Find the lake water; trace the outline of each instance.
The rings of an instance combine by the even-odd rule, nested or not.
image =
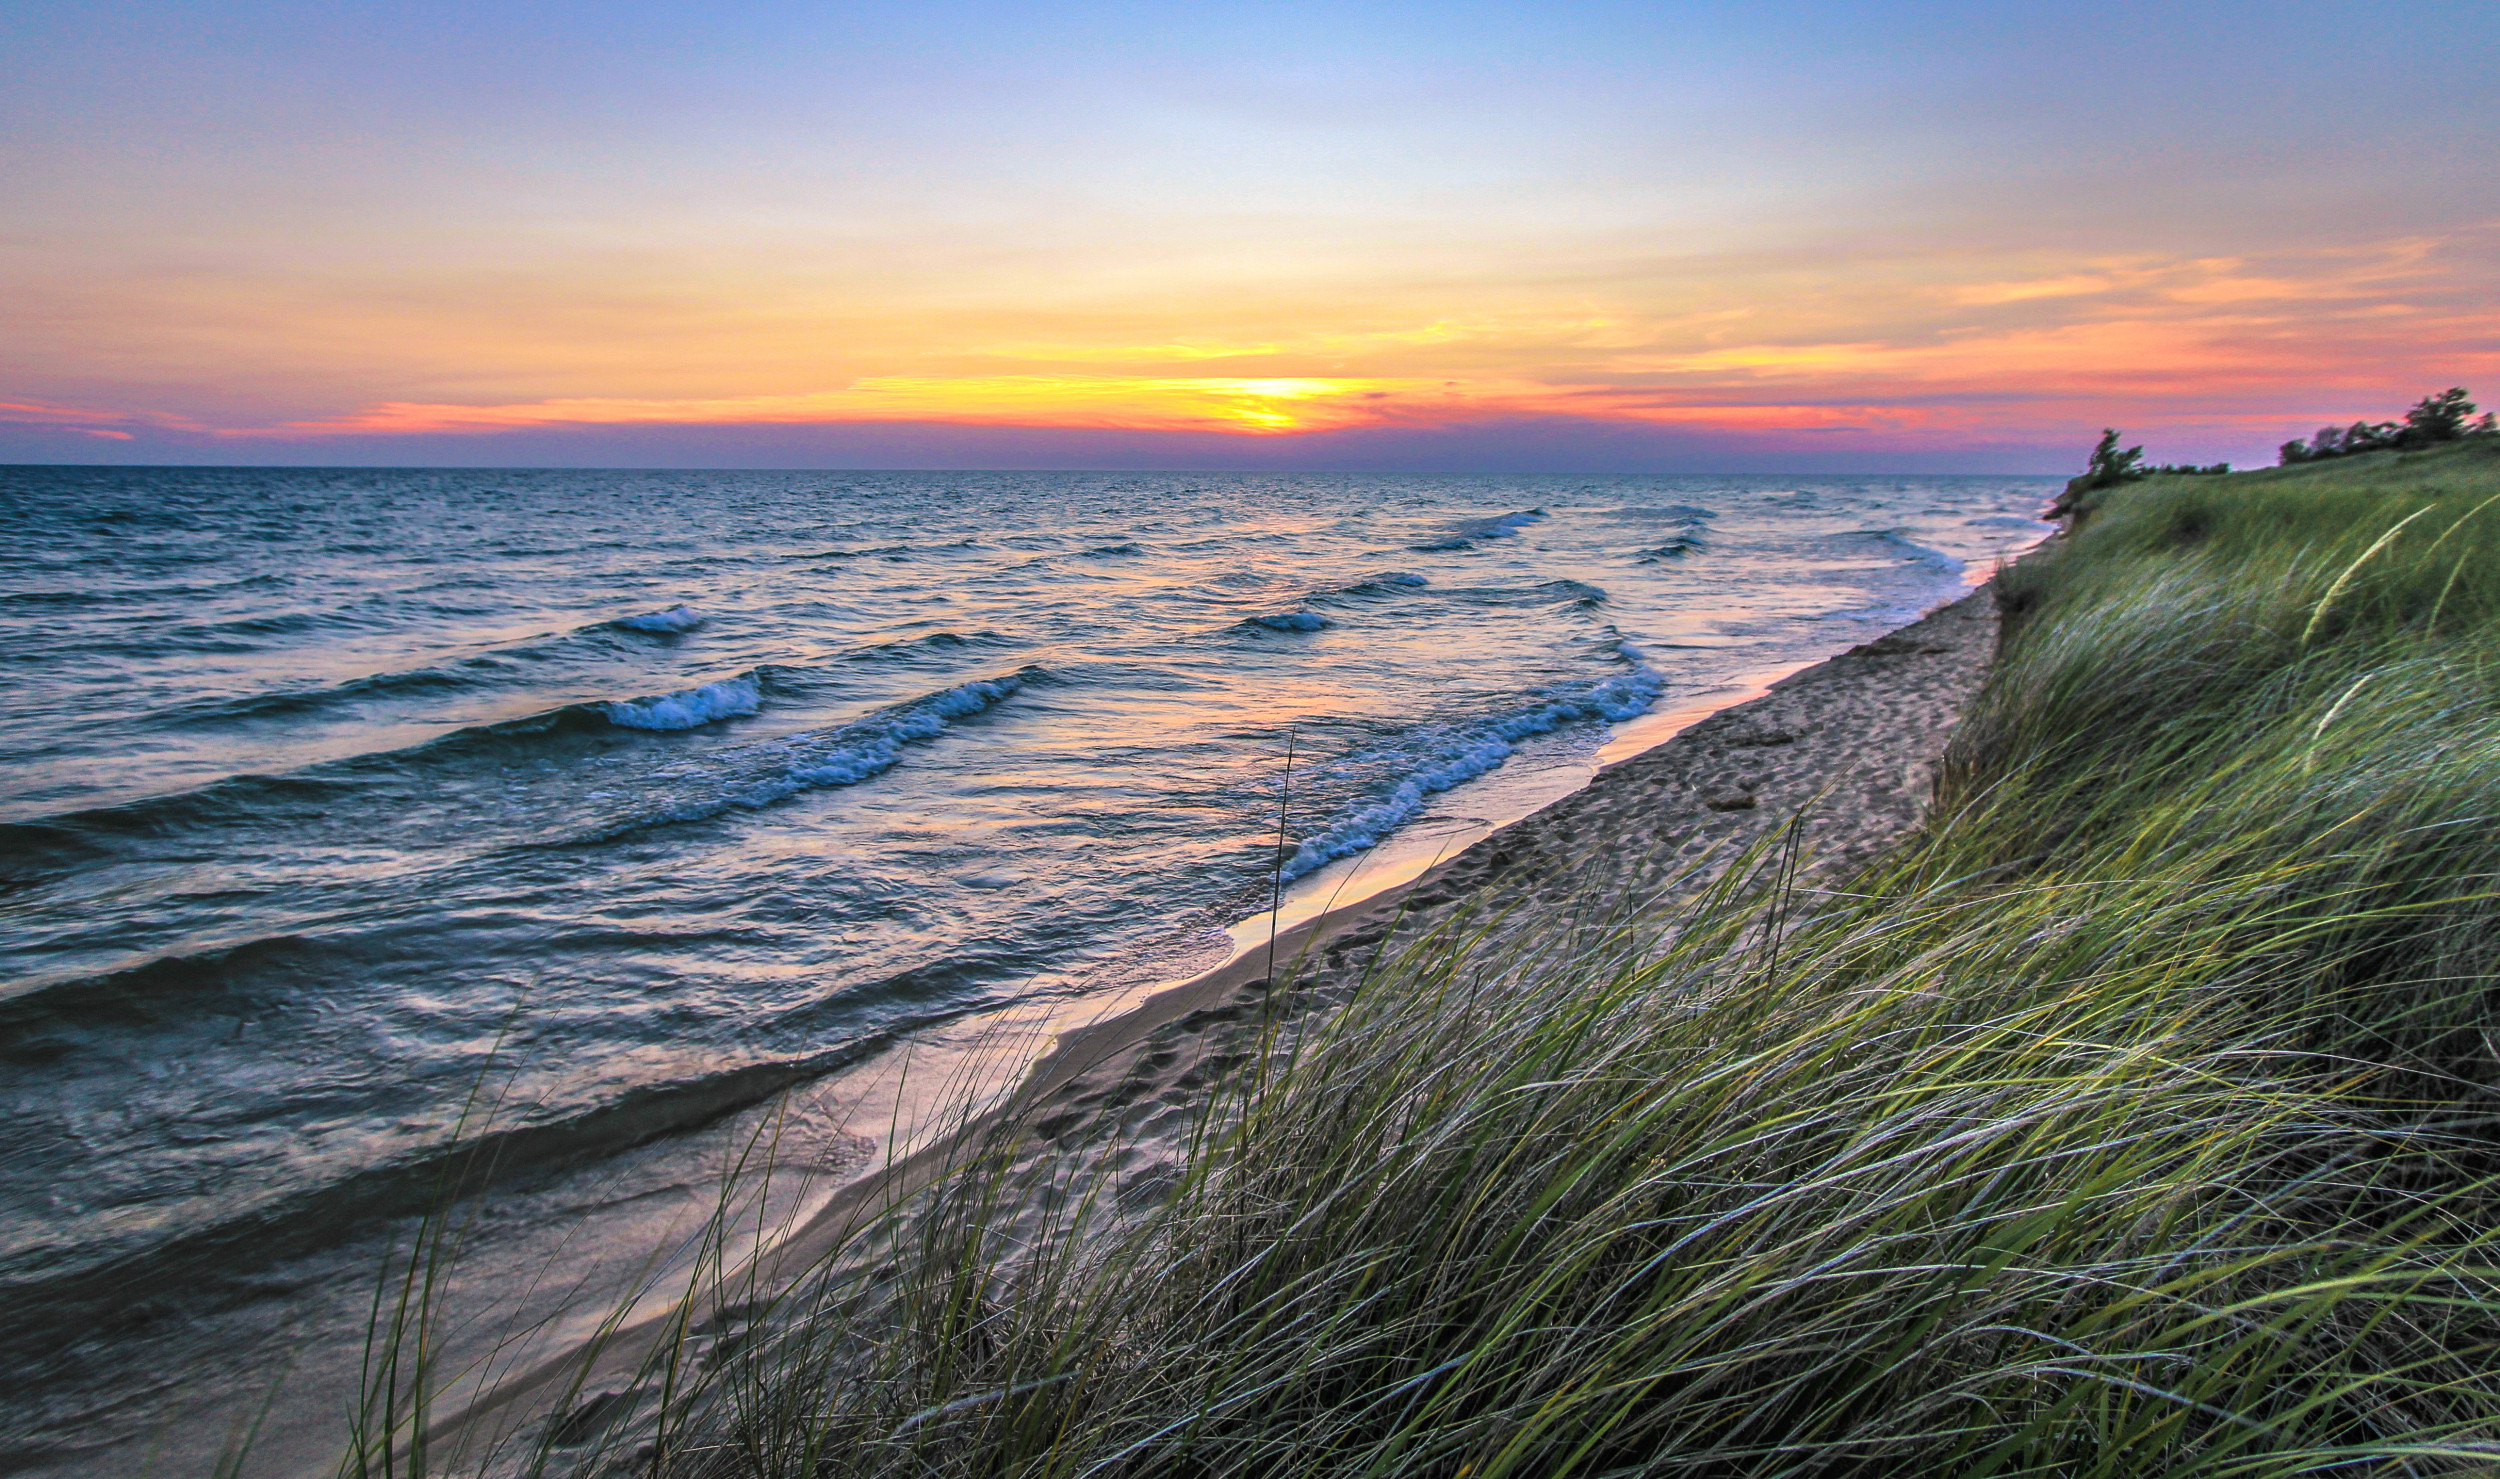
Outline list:
[[[222,1411],[293,1357],[313,1375],[370,1275],[372,1238],[438,1194],[449,1155],[490,1143],[514,1239],[605,1208],[604,1243],[631,1240],[648,1186],[686,1186],[708,1127],[984,1013],[1172,977],[1222,955],[1221,929],[1368,850],[1538,774],[1580,775],[1616,726],[1750,675],[1845,649],[1963,590],[1968,569],[2036,538],[2051,480],[1999,478],[1502,478],[1193,474],[704,473],[0,468],[0,595],[10,667],[0,755],[0,1467],[129,1473],[134,1440],[202,1405]],[[877,1138],[829,1124],[827,1145]]]

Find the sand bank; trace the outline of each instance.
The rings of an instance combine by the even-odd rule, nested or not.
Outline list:
[[[1869,859],[1919,824],[1948,735],[1994,655],[1997,624],[1991,589],[1984,587],[1918,622],[1777,681],[1762,695],[1712,713],[1660,743],[1606,766],[1587,785],[1409,879],[1279,927],[1221,965],[1147,997],[1128,1011],[1063,1032],[1014,1089],[946,1134],[833,1193],[793,1235],[723,1282],[715,1305],[732,1306],[789,1286],[842,1245],[866,1217],[927,1185],[969,1145],[1003,1134],[1064,1193],[1086,1173],[1144,1185],[1169,1176],[1211,1081],[1240,1057],[1247,1035],[1235,1029],[1267,1007],[1276,980],[1318,1003],[1349,988],[1372,961],[1467,911],[1517,932],[1555,926],[1590,899],[1650,899],[1709,857],[1730,855],[1802,814],[1810,868],[1831,875]],[[625,1387],[656,1344],[681,1330],[728,1332],[740,1322],[735,1308],[661,1313],[495,1387],[434,1430],[438,1453],[522,1422],[550,1406]]]

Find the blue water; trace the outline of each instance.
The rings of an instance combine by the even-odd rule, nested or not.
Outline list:
[[[2036,536],[2047,481],[1997,478],[1425,478],[1316,476],[0,469],[0,596],[11,672],[0,737],[0,1209],[2,1463],[45,1461],[101,1422],[117,1361],[200,1311],[291,1297],[271,1269],[424,1200],[484,1063],[515,1072],[497,1146],[505,1173],[553,1174],[684,1133],[922,1029],[1066,979],[1070,964],[1243,917],[1288,879],[1364,850],[1488,771],[1592,752],[1613,724],[1746,673],[1843,649],[1959,592],[1966,568]],[[1282,757],[1296,755],[1279,848]]]

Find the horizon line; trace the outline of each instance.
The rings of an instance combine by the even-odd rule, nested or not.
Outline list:
[[[1231,466],[1192,467],[838,466],[688,466],[546,463],[538,464],[57,462],[0,461],[0,470],[297,471],[514,472],[557,471],[680,473],[1047,473],[1072,475],[1127,474],[1306,476],[1574,477],[1609,478],[1642,477],[1973,477],[2072,478],[2073,472],[1997,470],[1971,472],[1905,471],[1814,472],[1803,470],[1761,471],[1550,472],[1415,470],[1307,467],[1267,468]]]

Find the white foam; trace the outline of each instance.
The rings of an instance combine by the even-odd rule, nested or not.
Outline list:
[[[692,630],[704,623],[705,617],[687,605],[682,604],[665,610],[620,618],[612,624],[621,628],[652,633],[680,633]]]
[[[668,695],[625,702],[608,702],[599,706],[610,723],[633,729],[661,731],[692,729],[721,719],[755,714],[760,706],[760,688],[753,676],[743,676]]]
[[[1421,767],[1402,778],[1386,798],[1337,819],[1319,833],[1305,838],[1279,871],[1282,881],[1297,879],[1336,859],[1369,848],[1420,814],[1428,798],[1498,768],[1515,752],[1517,742],[1579,722],[1627,720],[1644,713],[1664,690],[1664,680],[1627,642],[1617,648],[1632,668],[1584,691],[1459,730]]]

